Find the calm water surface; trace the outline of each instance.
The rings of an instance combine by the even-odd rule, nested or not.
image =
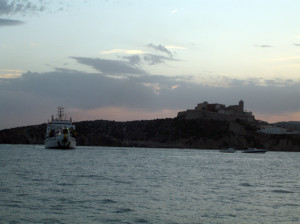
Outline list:
[[[300,223],[300,153],[274,152],[269,152],[265,154],[221,153],[217,151],[178,149],[113,148],[105,147],[79,147],[75,150],[67,151],[46,149],[42,146],[22,145],[0,145],[0,223],[137,223],[251,223]]]

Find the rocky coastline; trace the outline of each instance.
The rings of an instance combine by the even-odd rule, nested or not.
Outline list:
[[[244,120],[224,121],[209,119],[194,119],[190,120],[173,118],[163,119],[121,122],[101,120],[91,121],[84,121],[75,123],[78,135],[77,140],[77,145],[82,146],[102,146],[125,147],[174,148],[209,149],[219,149],[231,147],[242,150],[250,147],[257,148],[263,148],[272,151],[296,151],[300,152],[300,135],[273,135],[257,133],[258,126],[257,123],[242,121]],[[0,144],[43,144],[46,128],[46,124],[27,126],[2,130],[0,132]]]

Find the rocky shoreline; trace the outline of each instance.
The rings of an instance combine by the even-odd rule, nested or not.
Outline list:
[[[252,123],[239,120],[231,121],[226,121],[202,119],[196,119],[190,120],[174,118],[170,119],[163,119],[136,121],[120,122],[100,120],[92,121],[84,121],[75,123],[78,132],[77,145],[84,146],[104,146],[127,147],[175,148],[212,149],[219,149],[231,147],[238,149],[246,149],[250,147],[266,149],[270,151],[300,151],[300,135],[269,135],[256,132],[258,127],[256,123]],[[46,124],[28,126],[2,130],[0,132],[0,144],[43,144],[46,128]]]

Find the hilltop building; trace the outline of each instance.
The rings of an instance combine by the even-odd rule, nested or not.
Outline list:
[[[244,111],[244,101],[240,100],[238,105],[231,105],[226,107],[224,104],[217,104],[219,103],[210,104],[206,101],[202,102],[204,103],[200,103],[194,108],[196,109],[191,109],[184,111],[178,113],[177,118],[188,119],[206,119],[227,120],[237,120],[235,119],[245,120],[250,122],[254,122],[256,120],[255,119],[251,112]]]

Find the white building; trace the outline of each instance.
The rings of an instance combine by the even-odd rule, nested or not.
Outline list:
[[[288,131],[287,129],[279,127],[269,126],[270,127],[266,127],[257,131],[257,132],[261,133],[270,134],[279,134],[277,135],[284,134],[299,134],[299,132],[297,131]]]

